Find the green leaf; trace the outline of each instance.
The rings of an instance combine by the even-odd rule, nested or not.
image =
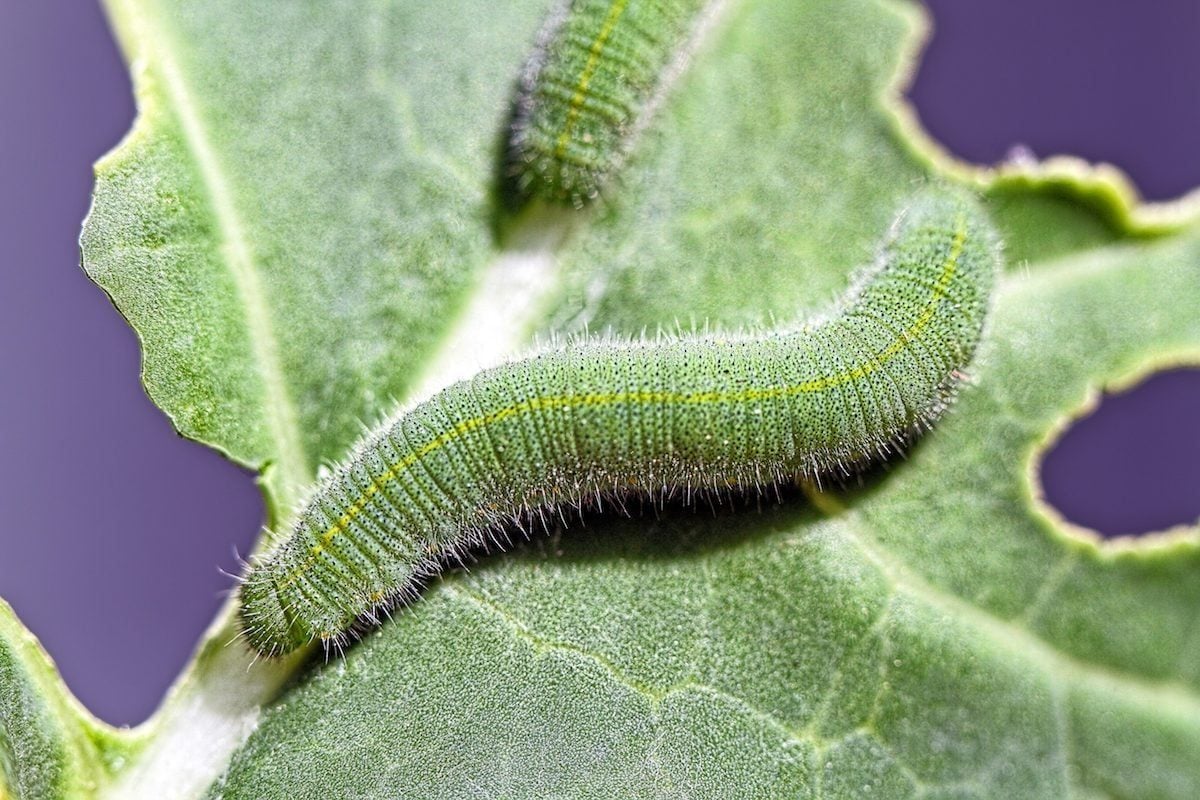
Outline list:
[[[980,184],[1008,242],[1009,264],[985,348],[954,412],[907,456],[852,487],[731,500],[711,513],[674,507],[624,520],[601,514],[449,577],[339,660],[314,663],[257,716],[298,663],[247,664],[219,624],[122,778],[127,794],[194,796],[221,771],[210,797],[651,797],[1192,798],[1200,794],[1200,541],[1196,530],[1118,551],[1079,537],[1041,507],[1035,474],[1040,447],[1100,389],[1165,364],[1200,361],[1200,227],[1148,220],[1108,177],[1049,170],[986,176],[952,164],[920,143],[893,97],[921,22],[913,5],[886,0],[730,1],[600,210],[579,222],[551,265],[549,223],[528,222],[539,258],[498,251],[489,233],[492,167],[508,94],[543,13],[542,2],[332,3],[313,4],[109,0],[137,74],[141,116],[132,137],[102,164],[84,240],[85,264],[143,338],[146,387],[183,432],[261,470],[277,517],[283,517],[321,462],[339,457],[369,419],[476,364],[471,348],[549,331],[772,324],[823,304],[864,260],[913,186],[943,175]],[[172,769],[202,737],[205,765],[171,784]],[[495,287],[529,287],[523,309]],[[258,725],[227,765],[227,751]]]
[[[0,600],[0,798],[12,797],[16,800],[89,797],[97,784],[97,752],[89,738],[92,721],[69,695],[49,658],[32,635],[19,622],[10,606]]]
[[[82,236],[86,268],[135,327],[143,343],[145,388],[182,432],[258,469],[274,466],[270,497],[286,509],[322,463],[339,457],[369,422],[412,387],[490,252],[488,191],[493,143],[508,94],[511,66],[520,61],[537,18],[537,3],[512,4],[500,13],[485,3],[439,4],[334,3],[317,11],[287,4],[230,5],[118,0],[110,4],[126,47],[137,66],[139,119],[124,144],[98,166],[94,206]],[[469,52],[472,72],[460,66]]]

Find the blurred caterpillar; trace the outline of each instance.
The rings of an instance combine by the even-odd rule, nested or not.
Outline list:
[[[581,207],[595,198],[610,175],[619,168],[646,119],[651,115],[672,72],[668,67],[682,54],[711,0],[573,0],[561,3],[548,20],[525,67],[514,104],[502,175],[502,192],[509,207],[520,207],[534,195],[552,202]]]
[[[867,268],[842,300],[821,321],[767,334],[683,336],[655,341],[584,340],[483,372],[386,421],[362,439],[299,513],[289,538],[254,562],[241,588],[241,624],[248,642],[262,654],[284,654],[316,638],[334,641],[357,621],[397,595],[412,597],[418,579],[437,573],[446,560],[495,537],[497,530],[540,510],[634,492],[656,495],[679,489],[746,487],[841,470],[885,454],[891,445],[928,426],[945,408],[981,337],[1000,257],[997,237],[975,200],[947,190],[926,190],[900,215],[873,266]]]

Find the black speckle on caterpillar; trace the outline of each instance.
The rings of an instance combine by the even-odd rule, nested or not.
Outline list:
[[[713,0],[563,0],[550,16],[523,71],[513,105],[501,164],[500,195],[508,209],[522,208],[532,197],[579,208],[597,197],[608,178],[619,168],[676,70],[671,70],[702,23]]]
[[[885,456],[892,446],[927,427],[943,412],[981,337],[1000,260],[998,237],[973,199],[947,189],[925,190],[898,218],[873,265],[863,270],[841,301],[818,321],[763,334],[681,336],[657,341],[582,340],[486,371],[452,386],[370,431],[321,484],[299,514],[288,538],[253,563],[240,589],[242,629],[248,642],[262,654],[284,654],[316,638],[335,641],[357,621],[395,597],[411,597],[420,581],[466,550],[494,539],[496,532],[528,515],[605,496],[757,486],[787,479],[815,477]]]

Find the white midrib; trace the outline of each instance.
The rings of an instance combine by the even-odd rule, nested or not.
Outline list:
[[[470,377],[485,369],[498,366],[527,344],[528,327],[537,315],[545,298],[555,285],[554,243],[559,235],[551,228],[546,240],[537,248],[521,251],[502,251],[487,265],[466,306],[458,315],[458,320],[436,351],[430,354],[427,369],[412,392],[407,407],[427,399],[450,384]]]

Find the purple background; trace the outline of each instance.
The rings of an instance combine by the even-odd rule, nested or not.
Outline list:
[[[0,5],[0,413],[0,593],[42,640],[76,693],[96,714],[115,723],[134,723],[147,717],[185,661],[230,583],[218,570],[236,571],[233,549],[246,552],[260,523],[261,504],[250,477],[205,448],[180,440],[139,388],[136,339],[106,299],[79,271],[76,237],[89,200],[92,162],[118,142],[134,114],[128,79],[99,9],[92,0],[1,0]],[[1200,5],[1193,0],[1166,0],[1134,6],[1122,0],[997,0],[987,2],[931,1],[938,27],[911,93],[928,127],[952,152],[983,163],[1000,159],[1014,142],[1040,153],[1070,152],[1124,166],[1149,198],[1168,198],[1200,184]],[[1200,370],[1156,377],[1143,389],[1105,404],[1105,413],[1078,425],[1047,462],[1046,480],[1053,498],[1069,517],[1109,533],[1159,528],[1200,516]]]

